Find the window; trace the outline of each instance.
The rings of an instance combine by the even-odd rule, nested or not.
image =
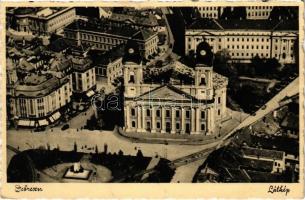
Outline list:
[[[135,128],[136,126],[136,125],[135,121],[132,121],[132,128]]]
[[[166,110],[166,117],[170,117],[170,110]]]
[[[188,109],[186,112],[186,118],[190,118],[190,111]]]
[[[146,114],[149,118],[150,114],[150,109],[147,109],[146,112]]]
[[[200,85],[206,85],[206,82],[205,77],[206,76],[202,75],[201,74]]]
[[[220,115],[220,109],[218,109],[218,115]]]
[[[180,111],[178,110],[176,110],[176,118],[179,118],[180,116]]]
[[[160,117],[161,115],[161,114],[160,110],[157,110],[156,113],[157,117]]]
[[[201,124],[201,130],[204,131],[205,129],[205,124]]]
[[[135,83],[135,76],[134,72],[130,72],[129,81],[129,83]]]
[[[156,126],[159,130],[161,126],[160,122],[157,122]]]
[[[150,121],[147,121],[146,124],[146,129],[149,130],[151,129],[151,125]]]
[[[178,123],[176,123],[176,129],[180,129],[180,124]]]
[[[133,107],[131,110],[131,115],[134,116],[135,116],[135,109]]]
[[[201,111],[201,119],[204,119],[205,117],[205,111]]]

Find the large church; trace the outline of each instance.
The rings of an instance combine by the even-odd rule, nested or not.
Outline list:
[[[176,68],[177,62],[171,63],[163,67],[154,67],[158,72],[153,75],[149,72],[148,66],[143,65],[140,53],[139,48],[136,44],[128,42],[126,45],[125,54],[123,59],[124,89],[124,131],[127,133],[138,133],[181,134],[187,134],[192,135],[196,134],[211,135],[215,133],[215,129],[222,119],[226,117],[226,94],[228,82],[227,78],[217,73],[213,72],[213,54],[209,45],[205,41],[199,44],[194,58],[195,64],[194,68],[185,66],[186,73],[179,72]]]

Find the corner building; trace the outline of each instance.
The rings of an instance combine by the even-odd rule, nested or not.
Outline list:
[[[226,117],[226,93],[228,81],[227,78],[213,72],[212,62],[213,54],[210,47],[207,43],[203,42],[198,45],[196,55],[196,65],[191,76],[185,77],[185,81],[181,84],[173,72],[168,82],[156,83],[148,80],[148,75],[143,73],[146,67],[142,65],[141,58],[138,52],[137,45],[131,44],[126,45],[125,55],[123,59],[124,91],[124,120],[125,125],[124,129],[126,133],[141,133],[180,134],[187,134],[192,135],[196,134],[211,135],[215,133],[215,128],[222,119]]]

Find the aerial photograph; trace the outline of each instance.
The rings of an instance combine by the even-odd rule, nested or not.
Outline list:
[[[299,58],[301,47],[299,22],[300,8],[296,6],[204,6],[195,7],[23,7],[5,7],[6,89],[6,175],[8,183],[294,183],[300,182],[300,172],[299,95]]]

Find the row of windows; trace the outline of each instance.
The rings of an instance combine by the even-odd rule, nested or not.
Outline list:
[[[166,122],[166,129],[168,133],[172,128],[172,126],[170,122]],[[150,121],[146,121],[146,125],[145,129],[150,131],[152,127],[151,128],[151,123]],[[180,130],[181,128],[181,124],[178,122],[175,123],[175,128],[176,130]],[[205,123],[201,123],[201,131],[205,131],[206,129],[206,125]],[[161,129],[161,122],[157,121],[156,123],[156,127],[157,129]],[[132,128],[136,128],[136,121],[133,120],[131,124]],[[186,123],[187,132],[190,132],[190,124],[188,123]]]
[[[270,10],[269,12],[267,11],[260,11],[262,12],[258,11],[254,11],[256,12],[250,12],[246,15],[251,16],[269,16],[270,14]]]
[[[89,35],[85,33],[82,33],[81,35],[81,39],[94,41],[99,42],[106,43],[114,45],[117,45],[122,43],[126,40],[121,39],[105,37],[105,36]]]
[[[248,38],[244,38],[242,37],[236,38],[232,37],[234,38],[227,37],[229,38],[226,38],[227,42],[231,42],[229,41],[236,42],[234,41],[239,42],[239,41],[244,42],[251,42],[249,41],[255,42],[253,41],[260,42],[269,42],[269,38],[250,38],[252,39]],[[210,41],[212,42],[217,39],[214,38],[206,38],[207,41]],[[196,38],[196,41],[200,41],[203,39],[201,38]],[[189,42],[193,41],[192,40],[191,36],[190,38],[189,36]],[[222,38],[218,38],[218,41],[221,42],[222,40]],[[276,42],[278,42],[278,39],[275,39]],[[284,39],[283,41],[285,41]]]
[[[171,116],[171,110],[165,110],[165,117],[170,118]],[[181,112],[180,110],[176,110],[175,112],[175,116],[176,118],[180,118],[181,116]],[[147,117],[151,117],[151,111],[150,109],[146,109],[146,115]],[[190,118],[190,110],[186,110],[185,112],[185,116],[186,118]],[[132,116],[136,116],[136,112],[135,108],[131,108],[131,114]],[[161,117],[161,110],[159,109],[157,110],[156,111],[156,117]],[[205,111],[200,111],[201,115],[200,115],[203,120],[205,117]]]
[[[218,38],[218,42],[220,42],[226,39],[227,42],[268,42],[271,40],[268,38],[252,38],[247,37],[245,38],[241,36],[237,37],[238,38],[233,37],[231,38],[227,36],[227,38]],[[273,42],[278,43],[278,42],[282,43],[286,43],[286,42],[290,43],[294,43],[295,40],[293,39],[273,39]],[[207,42],[214,42],[215,38],[205,38]],[[194,39],[198,42],[203,41],[203,38],[201,37],[197,37]],[[188,37],[188,41],[191,42],[192,42],[193,37]]]
[[[61,23],[62,25],[62,23],[66,23],[66,19],[70,19],[70,17],[72,21],[75,16],[75,12],[76,11],[72,10],[71,11],[64,14],[58,16],[54,19],[50,20],[48,24],[50,28],[51,27],[55,25],[57,25]]]

